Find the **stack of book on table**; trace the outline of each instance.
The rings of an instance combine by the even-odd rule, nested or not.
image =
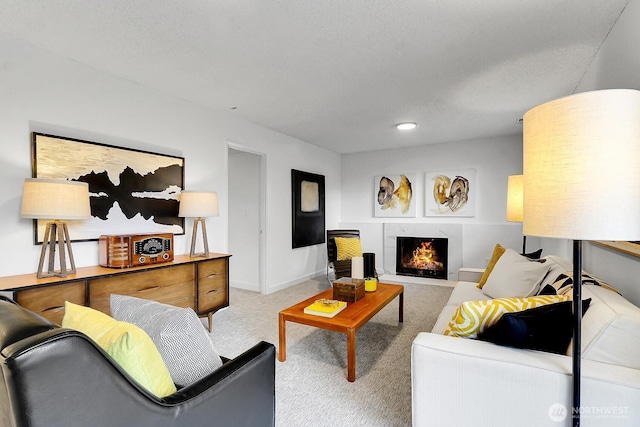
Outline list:
[[[326,317],[333,317],[346,308],[347,304],[345,301],[341,301],[328,299],[318,299],[308,306],[304,308],[304,313]]]

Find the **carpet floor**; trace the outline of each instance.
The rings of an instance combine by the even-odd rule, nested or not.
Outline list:
[[[410,353],[412,340],[420,331],[430,331],[451,293],[452,287],[405,283],[404,304],[404,323],[398,323],[398,300],[394,300],[358,331],[356,337],[356,381],[351,383],[346,380],[347,359],[345,335],[339,333],[287,322],[287,360],[283,362],[276,361],[276,427],[317,426],[352,426],[383,427],[411,425],[411,390]],[[211,337],[218,352],[227,357],[235,357],[262,339],[278,346],[278,311],[329,288],[324,277],[307,281],[278,292],[266,295],[234,288],[230,289],[230,306],[214,315]]]

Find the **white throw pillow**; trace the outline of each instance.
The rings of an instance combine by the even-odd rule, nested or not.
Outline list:
[[[175,384],[182,386],[188,385],[207,375],[220,367],[222,362],[204,326],[192,308],[182,308],[156,302],[128,296],[112,294],[110,298],[111,315],[117,320],[132,323],[146,332],[152,339],[164,361]]]
[[[528,297],[536,294],[542,281],[550,268],[550,264],[546,262],[541,262],[529,259],[515,252],[513,249],[507,248],[505,252],[499,259],[482,289],[484,293],[492,298],[521,297]]]

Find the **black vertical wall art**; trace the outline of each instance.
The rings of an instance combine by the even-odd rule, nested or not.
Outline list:
[[[292,195],[292,248],[295,248],[320,244],[325,242],[325,176],[291,169]]]

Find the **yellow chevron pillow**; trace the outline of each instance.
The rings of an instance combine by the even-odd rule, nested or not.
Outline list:
[[[349,260],[354,257],[362,257],[362,250],[361,243],[359,238],[352,238],[336,237],[335,240],[337,251],[337,260],[340,261]]]
[[[488,327],[496,323],[505,313],[522,311],[544,305],[570,300],[571,295],[546,295],[542,296],[517,298],[503,298],[481,301],[468,301],[461,304],[457,309],[448,325],[443,333],[445,335],[461,337],[475,338]]]

